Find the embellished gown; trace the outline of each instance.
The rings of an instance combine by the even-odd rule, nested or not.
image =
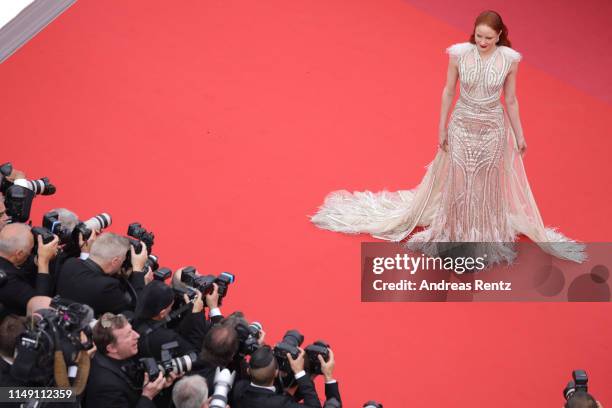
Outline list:
[[[448,152],[439,150],[419,186],[413,189],[395,192],[350,192],[342,190],[330,193],[311,221],[320,228],[347,233],[368,233],[378,238],[394,241],[401,241],[408,237],[408,247],[435,256],[438,242],[472,242],[487,254],[490,263],[512,262],[516,255],[512,244],[519,234],[524,234],[539,245],[543,250],[559,258],[579,262],[585,261],[584,245],[570,239],[553,229],[545,227],[530,189],[512,128],[500,100],[505,80],[513,62],[519,62],[522,56],[511,48],[499,45],[490,57],[483,61],[475,44],[461,43],[448,47],[447,52],[457,59],[460,88],[460,95],[448,122]],[[423,231],[410,235],[416,226],[426,227]]]

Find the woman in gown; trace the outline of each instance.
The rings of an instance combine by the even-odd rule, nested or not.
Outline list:
[[[440,120],[439,150],[419,186],[412,190],[380,193],[336,191],[329,194],[312,221],[317,227],[347,233],[368,233],[378,238],[393,241],[405,240],[418,225],[426,229],[409,237],[407,247],[433,256],[437,255],[438,242],[473,242],[479,253],[487,253],[489,263],[512,262],[516,255],[512,244],[519,234],[524,234],[539,245],[543,250],[559,258],[579,262],[585,261],[584,245],[569,239],[553,229],[545,227],[530,189],[521,158],[526,149],[515,91],[517,70],[521,55],[511,48],[507,29],[498,13],[486,10],[478,16],[469,42],[452,45],[447,50],[450,57],[446,85],[443,92]],[[446,126],[447,117],[454,98],[457,79],[460,84],[460,95]],[[502,107],[500,98],[503,90],[506,110]]]

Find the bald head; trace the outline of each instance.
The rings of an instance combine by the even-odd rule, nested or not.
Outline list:
[[[34,240],[32,235],[30,226],[21,223],[7,224],[0,232],[0,256],[1,256],[7,259],[17,266],[22,264],[27,259],[31,252],[34,245]]]
[[[272,348],[268,346],[262,346],[252,354],[248,369],[249,374],[253,383],[260,386],[269,386],[273,385],[275,377],[277,376],[278,364],[274,356]]]

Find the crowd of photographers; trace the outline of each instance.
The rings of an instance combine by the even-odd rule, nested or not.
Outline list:
[[[39,194],[53,194],[56,188],[46,179],[30,180],[7,164],[0,166],[0,379],[3,387],[59,387],[71,390],[71,404],[88,408],[135,407],[221,408],[342,407],[342,402],[334,372],[335,354],[327,343],[318,341],[303,348],[304,336],[296,330],[290,330],[273,346],[267,344],[261,323],[247,321],[240,311],[224,316],[221,310],[222,302],[234,280],[233,274],[203,275],[190,265],[173,272],[159,266],[157,257],[152,254],[155,235],[137,223],[130,224],[126,236],[104,231],[112,222],[107,213],[82,221],[68,209],[55,209],[44,214],[41,227],[28,224],[33,197]],[[599,406],[587,392],[587,374],[578,369],[564,393],[567,408]],[[324,381],[325,399],[320,398],[313,383],[316,376]],[[23,406],[52,406],[58,402],[32,400]],[[380,403],[369,401],[363,407],[383,407]]]
[[[0,204],[0,299],[2,310],[0,345],[0,386],[20,387],[68,387],[74,392],[72,404],[89,407],[225,407],[305,407],[341,406],[338,384],[333,375],[335,363],[333,351],[322,341],[303,348],[304,336],[292,329],[274,346],[266,345],[263,327],[257,322],[249,323],[239,311],[224,317],[220,307],[234,279],[233,274],[203,275],[190,266],[173,271],[159,267],[158,258],[152,254],[155,235],[137,223],[130,224],[126,236],[104,231],[112,223],[109,214],[100,214],[83,222],[68,209],[55,209],[44,214],[41,225],[32,227],[28,222],[33,199],[38,194],[53,194],[56,188],[46,179],[28,180],[9,164],[0,166],[2,177]],[[325,401],[321,402],[313,382],[317,375],[325,381]]]

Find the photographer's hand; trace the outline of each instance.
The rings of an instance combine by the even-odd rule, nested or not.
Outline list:
[[[264,330],[262,328],[260,331],[260,337],[258,338],[258,342],[259,346],[261,346],[265,345],[265,336],[266,334]]]
[[[321,365],[321,371],[325,378],[325,381],[328,382],[334,380],[333,375],[333,371],[335,367],[335,360],[333,350],[330,348],[328,348],[329,354],[329,360],[326,362],[322,356],[318,355],[319,360]]]
[[[144,276],[144,281],[145,285],[147,285],[154,280],[154,274],[151,268],[149,267],[146,272]]]
[[[96,238],[98,233],[98,231],[94,230],[92,230],[91,234],[88,240],[84,241],[82,233],[79,233],[78,237],[80,250],[83,252],[89,253],[92,245]]]
[[[220,307],[218,306],[219,302],[219,293],[218,289],[219,289],[218,285],[216,283],[212,283],[214,288],[212,293],[206,295],[206,304],[210,311],[211,310]]]
[[[293,358],[290,353],[287,353],[287,357],[291,367],[291,368],[295,375],[303,371],[304,371],[305,357],[305,353],[303,349],[302,348],[298,348],[299,352],[298,358],[294,359]]]
[[[59,238],[55,235],[53,240],[45,245],[43,242],[42,235],[38,235],[37,239],[38,241],[37,260],[38,268],[38,272],[48,274],[49,272],[49,264],[52,259],[56,256],[59,250]]]
[[[184,373],[183,373],[179,375],[174,372],[171,372],[166,378],[165,376],[165,381],[164,388],[168,388],[169,387],[178,379],[184,376]]]
[[[148,258],[148,254],[147,249],[145,244],[141,240],[142,251],[138,254],[136,253],[134,246],[130,245],[131,259],[132,271],[143,271],[145,265]]]
[[[166,388],[166,380],[162,373],[160,372],[157,378],[153,381],[149,381],[148,373],[145,372],[144,377],[142,396],[143,396],[151,400],[153,400],[158,393],[163,389]]]
[[[199,290],[195,290],[197,294],[193,301],[192,313],[200,313],[203,311],[204,307],[204,303],[202,299],[202,294]]]

